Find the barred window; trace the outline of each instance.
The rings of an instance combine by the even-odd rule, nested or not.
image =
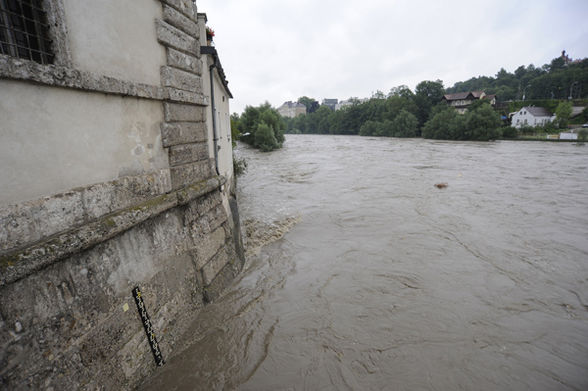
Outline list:
[[[48,24],[46,14],[42,5],[42,0],[0,0],[0,53],[23,59],[31,60],[43,64],[52,64],[54,59],[54,55],[51,49],[51,41],[48,34]]]

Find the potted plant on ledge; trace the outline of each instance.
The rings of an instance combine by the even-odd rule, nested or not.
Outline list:
[[[207,46],[211,46],[213,38],[215,35],[214,30],[207,26],[206,28],[206,32]]]

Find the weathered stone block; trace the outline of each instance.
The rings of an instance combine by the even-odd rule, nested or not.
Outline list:
[[[213,230],[220,226],[227,221],[228,215],[227,217],[226,211],[223,205],[221,204],[214,209],[210,212],[209,213],[208,217],[210,230]]]
[[[116,182],[112,181],[110,182],[96,184],[83,189],[82,192],[82,196],[85,209],[88,219],[93,220],[114,211],[113,207],[117,204],[115,196]]]
[[[243,264],[236,260],[235,256],[230,249],[228,250],[229,261],[215,277],[213,281],[204,289],[204,298],[205,302],[210,302],[219,297],[224,289],[229,286],[234,279],[243,268]]]
[[[205,107],[192,105],[164,102],[164,116],[166,122],[202,122],[206,119]]]
[[[195,3],[191,0],[161,0],[162,2],[171,6],[195,22],[197,22],[197,7]]]
[[[172,184],[174,191],[192,183],[201,181],[211,176],[211,171],[208,162],[198,162],[194,163],[190,163],[170,168]]]
[[[172,48],[167,48],[167,65],[174,67],[179,68],[186,71],[191,72],[197,75],[202,75],[202,64],[199,58],[192,56],[182,52],[176,50]]]
[[[161,20],[157,20],[156,23],[157,38],[160,43],[178,50],[183,51],[200,57],[200,46],[199,41],[177,28]]]
[[[35,241],[41,238],[41,234],[37,231],[34,218],[30,208],[15,206],[0,207],[0,251],[3,251],[19,247],[30,241]]]
[[[164,123],[161,125],[162,143],[164,147],[169,147],[174,145],[198,142],[203,142],[207,141],[207,130],[205,122],[194,123],[192,122],[188,123],[176,122],[174,123]]]
[[[205,180],[188,185],[176,193],[177,195],[178,205],[184,205],[190,203],[195,200],[214,192],[226,183],[226,178],[221,176],[212,176]],[[185,217],[187,226],[194,220],[190,214]],[[191,206],[189,210],[192,210]]]
[[[207,106],[209,103],[209,98],[205,95],[199,92],[192,92],[174,88],[166,87],[165,90],[165,95],[166,99],[170,101],[186,103],[204,106]]]
[[[196,247],[195,254],[196,252],[195,263],[197,270],[201,270],[213,257],[225,243],[226,233],[223,227],[219,227],[214,231],[206,235],[200,236],[195,240],[195,245]]]
[[[227,215],[223,205],[217,205],[202,216],[191,223],[192,231],[200,235],[207,234],[215,230],[227,221],[228,216]]]
[[[178,199],[176,194],[158,196],[140,205],[135,205],[132,209],[124,210],[71,230],[54,235],[41,242],[29,246],[24,249],[6,253],[0,263],[0,286],[13,282],[38,270],[70,255],[84,250],[113,237],[150,218],[178,204]]]
[[[205,216],[210,210],[219,206],[222,202],[221,193],[217,191],[209,193],[206,197],[199,198],[196,202],[190,203],[189,208],[189,212],[186,216],[190,218],[187,223],[191,224],[205,217]]]
[[[37,232],[43,237],[78,226],[86,221],[82,199],[82,193],[78,191],[70,191],[41,199],[31,208],[31,212],[34,217]]]
[[[192,73],[168,66],[163,66],[165,67],[161,67],[161,76],[162,84],[166,87],[171,87],[184,90],[193,92],[202,93],[202,81],[201,77]]]
[[[169,148],[169,156],[170,166],[177,166],[183,164],[200,161],[208,159],[208,145],[205,143],[197,143],[193,144],[189,144],[177,145]]]
[[[202,269],[202,273],[205,286],[209,286],[217,275],[229,261],[229,257],[226,251],[223,249],[216,254]]]
[[[17,248],[74,227],[97,219],[105,215],[148,200],[165,193],[171,191],[171,182],[169,169],[164,169],[153,173],[136,176],[123,177],[116,180],[73,189],[68,192],[26,202],[16,205],[0,208],[0,251],[4,251]]]
[[[193,37],[197,39],[199,38],[199,29],[196,22],[191,19],[183,14],[177,11],[177,10],[166,5],[163,5],[163,20]]]
[[[164,96],[161,87],[117,79],[113,77],[105,76],[56,65],[44,65],[29,61],[25,61],[15,58],[5,56],[0,59],[0,78],[16,79],[36,82],[53,86],[68,87],[84,90],[94,91],[153,99],[161,100]],[[199,56],[200,50],[199,43],[194,42],[193,50],[197,51],[196,55]]]

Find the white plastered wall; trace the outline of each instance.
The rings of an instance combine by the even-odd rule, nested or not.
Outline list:
[[[160,1],[154,0],[63,0],[67,30],[74,68],[129,81],[160,86],[160,67],[166,63],[165,50],[157,41],[155,19],[162,19],[162,6]]]
[[[0,205],[34,199],[69,190],[76,187],[112,180],[121,176],[148,173],[169,167],[168,156],[161,144],[160,124],[163,118],[162,102],[141,99],[34,85],[16,81],[0,80],[0,110],[2,114],[0,154]]]

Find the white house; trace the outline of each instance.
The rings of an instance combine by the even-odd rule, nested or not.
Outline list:
[[[546,109],[542,107],[527,106],[514,113],[511,113],[512,117],[512,126],[519,128],[523,126],[531,126],[529,127],[543,126],[555,119],[555,116]]]

